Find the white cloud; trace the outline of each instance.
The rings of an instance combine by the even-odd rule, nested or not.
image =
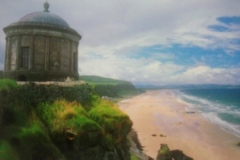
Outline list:
[[[200,64],[197,66],[187,67],[182,65],[178,65],[170,62],[164,63],[160,61],[149,58],[133,59],[127,57],[113,56],[109,58],[101,58],[87,57],[84,61],[80,62],[80,66],[81,70],[80,74],[87,75],[97,75],[126,80],[129,80],[136,84],[146,83],[149,84],[190,84],[207,84],[211,83],[218,84],[240,84],[240,68],[212,68],[206,65]],[[83,57],[79,59],[84,59]]]
[[[193,84],[239,84],[240,82],[240,68],[212,68],[208,66],[200,65],[202,66],[196,66],[188,69],[184,72],[177,75],[172,76],[172,80],[177,79],[179,80],[179,83],[186,84],[190,83]]]

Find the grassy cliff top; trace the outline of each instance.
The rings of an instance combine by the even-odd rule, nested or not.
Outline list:
[[[126,84],[130,84],[132,83],[127,81],[121,80],[120,80],[108,78],[98,76],[88,75],[82,75],[84,76],[80,76],[80,80],[85,81],[91,84],[102,84],[106,85],[104,84],[111,85]]]
[[[100,96],[105,96],[112,97],[116,98],[117,96],[119,98],[127,96],[134,95],[138,94],[138,91],[131,82],[126,81],[122,80],[119,80],[108,78],[96,76],[80,76],[80,80],[85,82],[91,85]]]

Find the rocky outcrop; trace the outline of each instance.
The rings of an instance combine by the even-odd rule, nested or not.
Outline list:
[[[160,148],[158,152],[157,158],[155,159],[160,160],[193,160],[193,159],[187,156],[180,150],[174,150],[170,151],[169,146],[168,148],[167,144],[162,144],[161,143]]]

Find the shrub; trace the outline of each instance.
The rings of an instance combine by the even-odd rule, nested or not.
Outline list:
[[[132,154],[131,155],[130,159],[133,160],[139,160],[139,159],[136,155]]]
[[[0,96],[2,96],[3,94],[4,97],[8,95],[9,90],[15,88],[19,86],[17,85],[16,81],[8,79],[0,79]]]
[[[0,90],[4,90],[2,89],[7,90],[8,90],[12,88],[16,88],[18,86],[15,80],[7,79],[0,79]]]
[[[94,107],[89,111],[90,118],[91,118],[99,124],[103,128],[105,136],[105,141],[108,148],[111,149],[113,144],[114,145],[115,145],[121,142],[126,136],[130,130],[132,125],[132,121],[129,119],[128,115],[121,111],[116,105],[111,102],[106,100],[102,100]]]
[[[21,159],[33,159],[37,160],[48,159],[62,159],[63,157],[62,155],[55,145],[53,144],[44,128],[40,121],[33,121],[33,122],[26,126],[22,127],[18,133],[16,133],[16,135],[14,139],[20,144],[14,146],[17,146],[18,153],[20,153],[21,157]]]
[[[9,143],[5,140],[3,141],[0,140],[0,159],[3,160],[20,160],[20,159]]]
[[[41,105],[37,108],[40,117],[45,124],[50,127],[51,130],[55,130],[58,131],[65,126],[65,127],[72,128],[76,127],[82,131],[95,129],[93,128],[91,124],[95,127],[99,125],[90,119],[89,118],[88,114],[86,111],[79,103],[75,102],[71,102],[71,103],[64,100],[56,100],[53,104],[45,103]]]
[[[73,102],[71,101],[76,101],[84,106],[86,106],[86,109],[90,108],[92,105],[94,92],[90,86],[86,85],[67,86],[51,85],[37,85],[33,83],[23,85],[17,88],[11,89],[8,97],[7,98],[7,103],[11,105],[12,106],[16,106],[24,108],[25,110],[29,112],[30,111],[39,105],[44,102],[48,103],[52,103],[56,100],[65,99],[68,101]]]
[[[77,102],[73,102],[71,103],[64,100],[56,100],[53,104],[45,103],[41,105],[37,108],[37,112],[40,118],[48,129],[51,136],[54,142],[59,145],[63,148],[67,148],[66,144],[68,140],[69,141],[76,141],[78,148],[86,148],[100,142],[98,142],[102,135],[102,129],[96,122],[89,118],[89,116],[85,109]]]

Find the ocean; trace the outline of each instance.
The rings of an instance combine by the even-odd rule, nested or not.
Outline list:
[[[213,123],[219,126],[223,129],[239,137],[240,137],[240,88],[223,88],[209,89],[203,88],[205,89],[181,89],[175,92],[178,99],[188,105],[187,111],[188,110],[189,111],[201,113],[203,116]]]

